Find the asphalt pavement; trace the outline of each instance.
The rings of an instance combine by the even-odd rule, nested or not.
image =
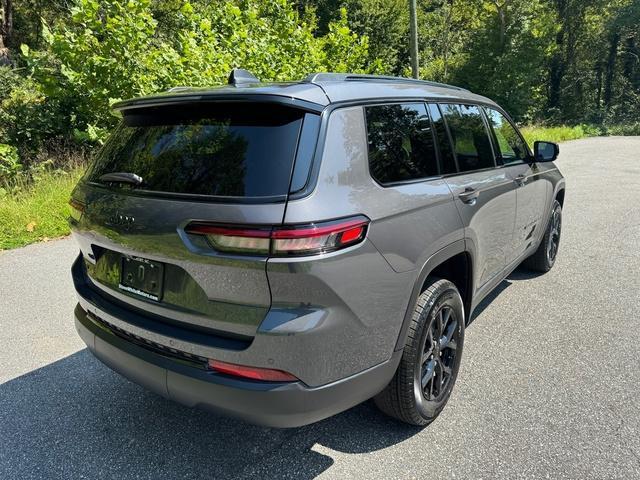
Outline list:
[[[78,249],[70,238],[0,253],[0,479],[117,478],[129,479],[326,478],[640,478],[640,161],[640,137],[632,138],[597,138],[564,143],[558,165],[567,179],[562,245],[556,267],[544,277],[517,270],[481,305],[467,333],[461,371],[452,398],[442,415],[427,429],[407,427],[384,417],[368,402],[322,422],[298,429],[282,430],[263,428],[174,404],[151,393],[112,372],[89,354],[74,330],[72,316],[75,299],[68,270]]]

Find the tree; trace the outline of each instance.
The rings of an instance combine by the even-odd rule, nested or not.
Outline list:
[[[1,0],[0,5],[1,14],[0,19],[0,65],[9,65],[11,64],[8,47],[13,31],[13,7],[12,0]]]
[[[228,0],[214,4],[187,1],[175,2],[164,7],[163,25],[171,25],[172,35],[160,32],[154,13],[157,6],[150,0],[77,0],[68,19],[42,27],[46,49],[35,51],[23,45],[22,52],[30,73],[43,87],[47,97],[65,106],[60,123],[86,137],[83,132],[107,132],[118,120],[111,113],[111,104],[120,99],[162,91],[175,85],[208,86],[224,83],[232,67],[246,67],[263,80],[286,80],[303,77],[314,71],[346,71],[365,72],[379,70],[378,63],[368,61],[368,38],[356,34],[349,28],[346,11],[341,11],[338,19],[329,23],[327,34],[314,37],[315,19],[312,15],[301,17],[287,0],[246,0],[239,2]]]

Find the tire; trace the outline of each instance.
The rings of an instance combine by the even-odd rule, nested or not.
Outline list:
[[[558,201],[554,200],[553,206],[545,234],[538,248],[534,254],[529,257],[523,262],[523,266],[534,271],[545,273],[551,270],[555,263],[560,245],[562,222],[562,207]]]
[[[412,318],[402,356],[399,366],[393,378],[385,389],[374,398],[375,405],[386,414],[408,424],[420,426],[428,425],[437,417],[446,405],[456,380],[460,364],[464,339],[465,323],[463,302],[458,290],[452,282],[442,279],[432,279],[428,287],[418,298]],[[440,337],[441,341],[436,344],[432,339]],[[442,337],[437,334],[443,332]]]

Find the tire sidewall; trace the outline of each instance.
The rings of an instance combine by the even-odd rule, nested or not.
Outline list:
[[[463,302],[459,293],[453,284],[447,282],[442,288],[433,293],[433,299],[422,312],[420,325],[421,331],[418,342],[415,346],[417,352],[414,364],[413,387],[413,395],[416,409],[425,420],[432,421],[442,411],[450,396],[456,381],[461,362],[464,342],[465,322]],[[450,306],[454,311],[458,321],[458,333],[459,337],[455,362],[447,390],[439,401],[429,401],[424,398],[421,385],[422,353],[430,325],[441,308],[446,305]]]
[[[556,200],[555,200],[552,208],[544,241],[544,248],[545,258],[547,265],[547,269],[550,270],[554,265],[558,257],[559,249],[561,244],[562,234],[562,207],[560,203]],[[560,219],[559,227],[560,225],[560,234],[559,234],[557,250],[555,256],[553,260],[549,259],[548,252],[549,243],[551,239],[553,224],[553,217],[557,211]]]

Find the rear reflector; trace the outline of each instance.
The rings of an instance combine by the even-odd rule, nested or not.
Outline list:
[[[223,362],[218,360],[209,359],[208,364],[209,368],[217,372],[238,377],[264,381],[281,382],[288,382],[299,381],[296,377],[286,372],[280,370],[252,367]]]
[[[266,228],[259,228],[224,226],[202,223],[191,223],[185,229],[187,233],[205,235],[214,248],[221,251],[238,253],[283,256],[310,255],[330,252],[354,245],[364,240],[369,221],[364,215],[351,218],[314,224]]]

